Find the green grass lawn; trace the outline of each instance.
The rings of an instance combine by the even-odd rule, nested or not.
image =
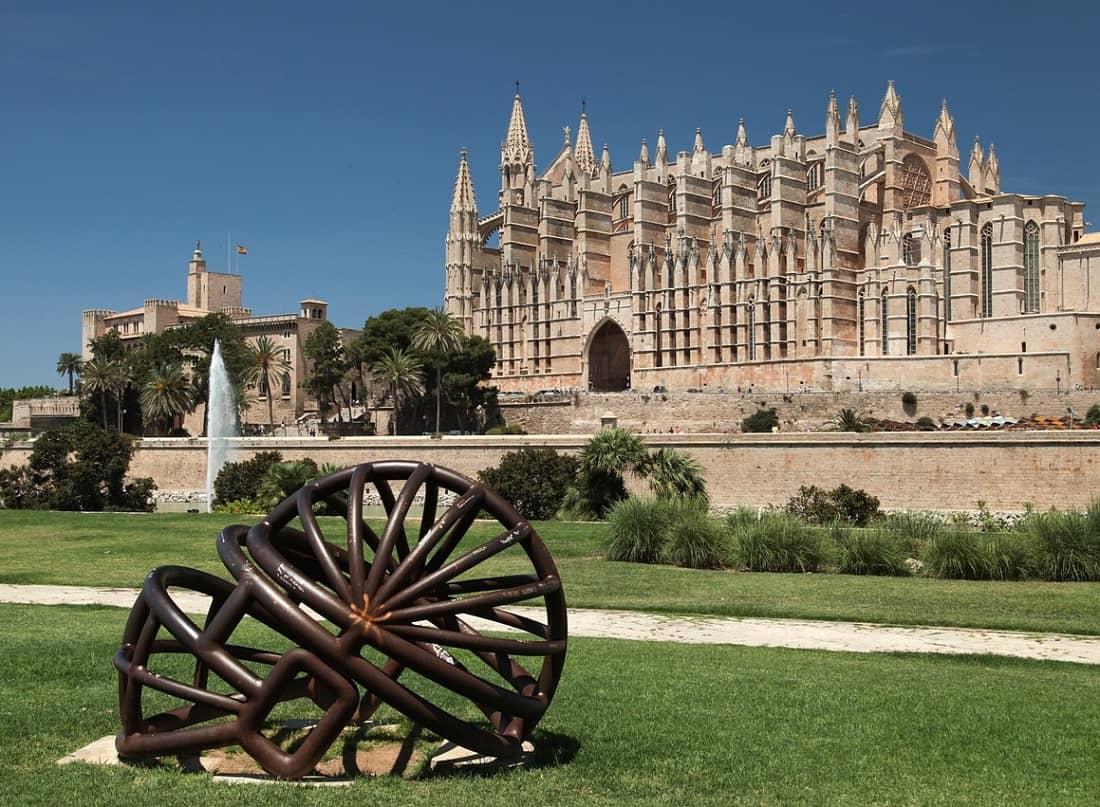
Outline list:
[[[378,778],[343,789],[297,789],[280,785],[240,789],[211,782],[207,776],[168,770],[53,765],[57,758],[117,729],[115,675],[110,663],[126,618],[123,609],[0,605],[0,708],[5,734],[0,764],[0,804],[25,805],[238,805],[451,804],[694,803],[915,804],[1094,803],[1100,780],[1094,741],[1100,730],[1100,671],[1086,666],[975,657],[852,654],[719,646],[692,646],[606,640],[572,640],[561,689],[534,739],[541,750],[542,766],[483,777]]]
[[[690,570],[604,561],[601,554],[606,525],[545,522],[536,526],[557,560],[570,607],[617,608],[672,613],[778,617],[1046,631],[1100,635],[1100,583],[991,582],[871,577],[828,574],[777,574]],[[159,564],[174,563],[225,574],[214,549],[214,538],[224,524],[253,521],[242,516],[170,514],[95,514],[0,511],[0,582],[138,587],[146,572]],[[515,562],[502,557],[484,568],[503,573],[517,569]],[[469,541],[484,540],[491,534],[488,524],[473,529]],[[325,523],[341,530],[343,521],[334,519]]]

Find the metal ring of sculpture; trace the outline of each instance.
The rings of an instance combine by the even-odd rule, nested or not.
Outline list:
[[[366,722],[384,702],[433,733],[480,754],[503,757],[516,755],[547,709],[560,679],[566,651],[567,629],[564,595],[554,561],[529,523],[498,494],[449,469],[410,461],[386,461],[359,465],[312,482],[282,502],[259,525],[226,527],[217,538],[218,555],[236,582],[177,565],[157,568],[148,575],[127,623],[114,663],[119,672],[119,701],[123,730],[115,740],[119,754],[132,759],[193,753],[238,744],[274,777],[297,779],[309,773],[347,726]],[[298,748],[287,754],[260,731],[276,705],[297,698],[309,698],[324,714]],[[294,644],[287,653],[232,643],[232,635],[248,615]],[[347,519],[346,549],[327,541],[313,509],[321,501]],[[186,615],[169,592],[181,588],[208,595],[212,600],[201,628]],[[156,673],[158,655],[191,654],[195,660],[190,683]],[[475,520],[484,513],[504,527],[497,537],[467,550],[460,545]],[[385,528],[376,534],[362,517],[366,486],[373,485],[387,513]],[[476,722],[441,707],[439,686],[473,703],[487,718]],[[481,563],[507,552],[531,571],[478,577]],[[178,707],[147,716],[142,701],[147,688],[183,701]],[[537,618],[503,608],[518,602],[542,605]],[[423,490],[422,517],[406,521],[415,498]],[[451,491],[457,498],[439,515],[440,491]],[[514,658],[524,656],[530,672]],[[389,483],[402,483],[396,496]],[[297,517],[303,529],[289,526]]]

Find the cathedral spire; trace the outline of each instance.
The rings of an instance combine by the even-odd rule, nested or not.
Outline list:
[[[933,139],[938,149],[957,155],[957,150],[954,121],[949,112],[946,97],[942,102],[940,112],[937,119],[933,134]]]
[[[979,136],[975,134],[975,139],[971,151],[968,169],[968,179],[975,192],[980,194],[984,192],[984,185],[982,175],[983,171],[984,155]]]
[[[604,142],[602,151],[601,162],[602,167],[609,173],[611,172],[612,163],[608,145]]]
[[[858,150],[859,142],[859,131],[860,127],[859,114],[859,105],[854,96],[851,96],[849,100],[846,125],[845,132],[847,137]]]
[[[878,124],[879,129],[892,129],[899,133],[902,131],[903,121],[901,99],[896,90],[894,81],[890,80],[881,106]]]
[[[639,156],[639,161],[644,167],[649,165],[649,151],[646,139],[642,138]]]
[[[667,145],[664,134],[663,129],[660,129],[658,134],[656,156],[656,160],[658,164],[667,164]]]
[[[834,145],[839,141],[840,125],[840,120],[838,106],[835,91],[830,91],[827,108],[825,128],[826,143]]]
[[[587,115],[586,111],[583,111],[583,101],[582,110],[579,123],[575,151],[575,156],[578,166],[582,171],[590,176],[595,174],[597,166],[591,139]]]
[[[524,164],[533,162],[533,148],[529,138],[524,112],[517,82],[517,90],[513,100],[513,105],[505,141],[502,148],[502,164],[515,163]]]
[[[451,213],[470,212],[476,213],[476,200],[467,158],[467,151],[464,147],[460,152],[460,159],[452,197]]]
[[[753,157],[752,150],[748,143],[746,128],[742,116],[739,121],[735,143],[734,154],[734,160],[736,164],[748,167],[752,167],[753,163]]]
[[[796,134],[796,130],[792,110],[788,108],[784,130],[783,134],[792,136]]]
[[[995,150],[995,146],[991,141],[988,151],[984,167],[984,189],[987,194],[995,194],[1000,192],[1000,179],[999,162]]]
[[[693,149],[693,153],[698,154],[702,153],[705,150],[701,128],[697,128],[694,140]]]

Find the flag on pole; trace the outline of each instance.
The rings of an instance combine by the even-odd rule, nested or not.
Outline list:
[[[238,255],[248,255],[248,248],[238,243],[236,246],[236,250]]]

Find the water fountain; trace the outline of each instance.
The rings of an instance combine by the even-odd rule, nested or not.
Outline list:
[[[229,448],[228,438],[235,436],[236,426],[236,409],[232,385],[221,352],[220,342],[215,340],[209,369],[207,413],[207,444],[206,499],[207,511],[211,512],[214,493],[214,482],[219,472],[227,460]]]

